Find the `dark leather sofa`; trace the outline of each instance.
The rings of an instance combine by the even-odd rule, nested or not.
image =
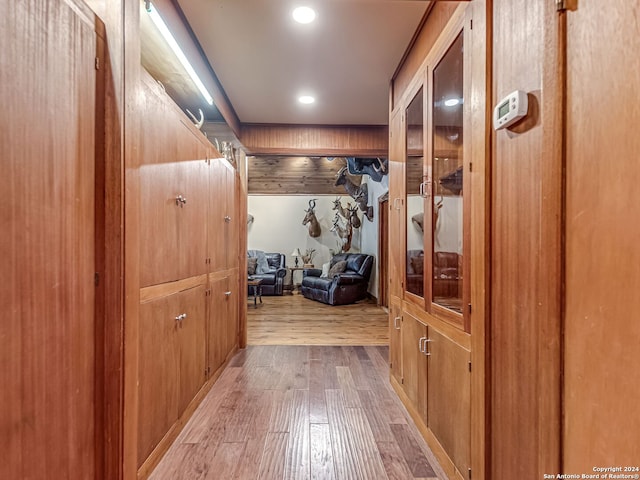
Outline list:
[[[433,294],[434,298],[440,297],[445,298],[454,298],[459,296],[460,281],[462,273],[461,256],[454,252],[435,252],[433,260]],[[406,272],[407,286],[408,291],[420,296],[423,296],[424,275],[423,271],[425,267],[424,254],[423,250],[409,250],[407,253]]]
[[[284,278],[287,272],[286,265],[286,258],[284,254],[278,253],[265,253],[269,269],[268,273],[256,273],[250,276],[253,278],[262,280],[261,287],[262,295],[283,295],[283,290]]]
[[[331,278],[324,278],[320,276],[322,272],[318,269],[307,269],[303,271],[303,277],[301,287],[301,291],[304,297],[332,305],[343,305],[353,303],[366,297],[368,285],[373,263],[373,256],[354,253],[336,254],[331,261],[331,266],[342,260],[346,261],[345,272],[337,274]]]

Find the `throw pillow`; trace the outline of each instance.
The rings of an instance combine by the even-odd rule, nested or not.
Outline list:
[[[330,268],[328,273],[328,277],[332,277],[336,275],[345,271],[347,262],[343,260],[344,261],[339,261],[337,262]]]
[[[322,269],[321,278],[326,278],[329,276],[330,262],[329,262],[322,264]]]
[[[257,263],[258,259],[255,257],[249,257],[247,260],[248,271],[248,275],[253,275],[256,273]]]
[[[424,256],[420,255],[422,256],[414,257],[410,258],[412,268],[414,273],[420,275],[422,275],[424,271]]]
[[[267,273],[270,271],[267,259],[264,251],[256,250],[248,250],[248,256],[257,258],[256,274],[262,274]]]

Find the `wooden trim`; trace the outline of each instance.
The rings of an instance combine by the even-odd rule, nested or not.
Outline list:
[[[124,258],[126,265],[124,272],[124,317],[123,340],[124,355],[123,366],[123,452],[122,459],[123,479],[134,479],[137,473],[138,431],[138,350],[140,291],[139,250],[140,234],[139,229],[140,201],[139,194],[140,190],[139,167],[140,154],[139,147],[139,136],[141,129],[140,107],[137,92],[140,87],[140,61],[139,4],[135,2],[125,2],[123,8],[123,54],[124,108],[123,129],[124,165],[125,169],[124,182]]]
[[[140,288],[140,302],[145,303],[167,295],[170,295],[200,285],[205,285],[207,282],[207,274],[202,275],[156,285]]]
[[[390,376],[390,382],[392,387],[400,399],[402,403],[413,420],[420,433],[432,451],[448,478],[458,480],[465,480],[452,461],[442,446],[434,435],[424,422],[420,414],[415,408],[402,387],[393,376]]]
[[[473,166],[469,176],[472,184],[470,250],[475,253],[471,258],[470,284],[475,287],[470,291],[471,312],[469,316],[469,331],[471,335],[470,355],[472,364],[471,383],[471,463],[474,479],[489,479],[490,465],[490,374],[490,306],[491,280],[490,276],[491,214],[491,159],[492,71],[492,0],[474,0],[470,6],[470,14],[473,21],[473,28],[470,35],[472,56],[471,61],[470,121],[471,125],[468,133],[471,137],[471,161]]]
[[[388,210],[389,200],[389,196],[388,191],[378,198],[378,212],[379,217],[378,228],[378,251],[377,264],[378,270],[377,274],[378,284],[378,305],[384,307],[388,307],[388,295],[389,291],[388,284],[388,272],[389,250],[388,233],[389,235],[389,214]]]

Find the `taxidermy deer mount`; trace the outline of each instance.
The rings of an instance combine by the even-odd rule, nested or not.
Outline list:
[[[304,210],[306,213],[301,225],[305,225],[309,224],[308,228],[309,234],[312,238],[318,238],[321,234],[321,227],[317,219],[314,210],[316,203],[317,199],[309,200],[309,210]]]
[[[355,185],[347,176],[347,167],[343,167],[338,171],[335,186],[343,185],[347,193],[353,198],[360,209],[370,222],[373,218],[373,207],[367,205],[368,199],[368,187],[366,183],[359,186]]]

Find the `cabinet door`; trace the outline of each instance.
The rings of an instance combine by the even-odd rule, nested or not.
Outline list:
[[[390,130],[393,134],[390,138],[389,174],[389,243],[391,247],[389,253],[389,294],[398,298],[402,298],[404,270],[404,223],[404,211],[403,206],[404,200],[404,142],[405,134],[403,124],[403,111],[398,111],[391,119]]]
[[[238,263],[239,240],[238,205],[236,187],[237,189],[237,171],[227,163],[225,179],[225,194],[226,206],[225,221],[225,240],[227,255],[225,256],[226,262],[226,268],[234,268]]]
[[[402,314],[400,305],[391,301],[389,311],[389,352],[390,374],[398,383],[402,382],[402,326]]]
[[[227,264],[226,225],[224,218],[227,214],[227,201],[226,180],[227,170],[224,164],[224,159],[216,158],[211,161],[209,177],[210,188],[209,199],[208,232],[208,239],[209,257],[211,260],[210,271],[216,271],[225,269]]]
[[[433,328],[429,328],[429,337],[428,348],[429,354],[428,425],[458,469],[466,477],[470,461],[470,382],[471,376],[469,370],[470,352],[437,332]]]
[[[141,206],[140,231],[141,240],[140,259],[140,279],[142,287],[159,284],[206,273],[205,261],[207,240],[206,221],[208,188],[207,175],[207,163],[203,160],[189,161],[160,164],[143,165],[140,170]]]
[[[411,401],[413,405],[417,406],[426,422],[426,410],[424,407],[427,396],[427,358],[421,350],[423,344],[427,337],[427,327],[407,312],[403,312],[402,329],[402,361],[403,383],[405,392]]]
[[[180,278],[187,278],[205,273],[209,270],[205,262],[207,257],[207,220],[209,188],[208,175],[209,167],[206,160],[195,160],[179,163],[182,195],[186,201],[180,209],[178,232],[179,248],[177,252],[180,258]]]
[[[205,382],[206,354],[205,301],[205,286],[201,285],[179,293],[178,315],[183,316],[179,323],[178,334],[179,366],[180,364],[179,378],[180,382],[178,410],[180,416]]]
[[[142,464],[165,434],[178,418],[179,363],[180,357],[177,335],[179,321],[176,317],[182,312],[180,308],[179,293],[141,304],[140,308],[139,333],[138,416],[138,468]]]
[[[226,312],[225,325],[225,337],[226,341],[225,348],[225,356],[229,354],[238,344],[239,324],[238,319],[239,303],[239,280],[237,270],[227,278],[227,289],[225,292]]]
[[[210,281],[210,301],[209,314],[207,326],[207,364],[209,374],[213,374],[224,362],[227,352],[226,321],[228,314],[228,299],[231,295],[230,291],[228,288],[229,281],[228,276]]]

